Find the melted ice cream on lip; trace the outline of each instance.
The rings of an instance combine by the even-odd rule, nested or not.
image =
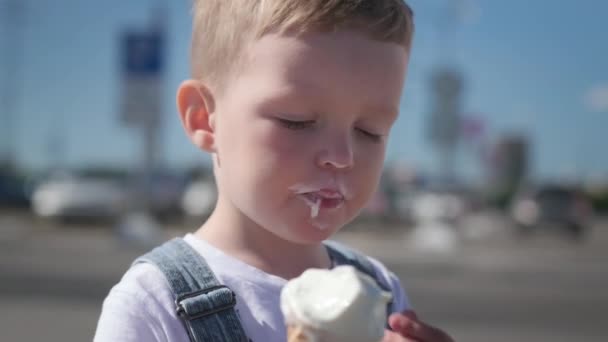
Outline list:
[[[344,186],[339,183],[341,186],[333,188],[322,184],[318,185],[296,184],[288,189],[292,191],[302,199],[311,209],[310,213],[312,219],[317,217],[321,208],[334,209],[340,207],[342,203],[346,200],[348,192],[346,191]]]
[[[341,206],[344,199],[341,194],[337,193],[335,195],[332,193],[331,197],[326,197],[323,192],[319,191],[320,192],[315,192],[300,194],[300,195],[304,200],[306,204],[310,206],[311,210],[311,218],[316,218],[321,208],[331,209],[335,209]]]
[[[372,278],[358,272],[353,266],[338,266],[332,270],[314,269],[307,270],[299,277],[290,281],[283,289],[281,295],[281,307],[287,324],[304,327],[316,331],[320,331],[342,339],[341,340],[355,342],[373,342],[382,340],[386,323],[386,306],[390,299],[390,294],[381,290]]]

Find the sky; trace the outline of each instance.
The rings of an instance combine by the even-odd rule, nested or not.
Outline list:
[[[603,153],[604,139],[608,130],[608,29],[608,1],[598,0],[567,1],[563,0],[409,0],[415,13],[416,31],[400,116],[391,133],[387,161],[405,163],[426,172],[436,172],[438,164],[436,155],[427,138],[427,130],[432,99],[429,80],[433,69],[444,64],[459,68],[464,75],[463,114],[484,122],[484,141],[493,142],[503,135],[515,133],[527,135],[531,145],[531,174],[539,178],[576,177],[608,177],[608,153]],[[27,7],[22,25],[22,40],[7,39],[7,16],[1,15],[0,91],[8,91],[14,104],[12,120],[0,116],[1,143],[6,145],[8,136],[18,161],[27,168],[40,169],[58,165],[75,167],[87,165],[133,166],[141,161],[142,140],[140,132],[120,121],[122,81],[120,58],[120,37],[128,30],[145,28],[155,4],[166,4],[169,38],[162,100],[164,128],[162,134],[163,159],[174,168],[186,167],[208,162],[208,156],[196,149],[186,138],[179,123],[174,102],[176,86],[189,75],[190,0],[18,0]],[[472,143],[462,143],[458,149],[457,170],[464,177],[475,178],[483,175],[479,158]],[[12,68],[16,75],[7,89],[7,50],[19,52],[17,65]],[[456,13],[445,9],[458,1],[462,6]],[[458,20],[448,21],[448,12]]]

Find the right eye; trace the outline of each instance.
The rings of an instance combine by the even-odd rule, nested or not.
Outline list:
[[[292,130],[300,130],[308,128],[312,126],[315,122],[312,120],[301,121],[297,121],[289,120],[281,118],[278,118],[279,123],[285,127]]]

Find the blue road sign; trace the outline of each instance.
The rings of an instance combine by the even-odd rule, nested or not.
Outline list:
[[[164,64],[163,55],[163,42],[162,35],[158,32],[149,32],[139,33],[128,32],[123,39],[123,71],[127,77],[136,76],[153,76],[158,75],[162,72]]]

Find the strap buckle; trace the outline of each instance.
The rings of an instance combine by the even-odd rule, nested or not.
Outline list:
[[[236,297],[233,291],[225,285],[218,285],[206,289],[185,294],[179,297],[175,301],[177,315],[186,320],[193,320],[210,316],[220,312],[232,309],[236,306]]]

